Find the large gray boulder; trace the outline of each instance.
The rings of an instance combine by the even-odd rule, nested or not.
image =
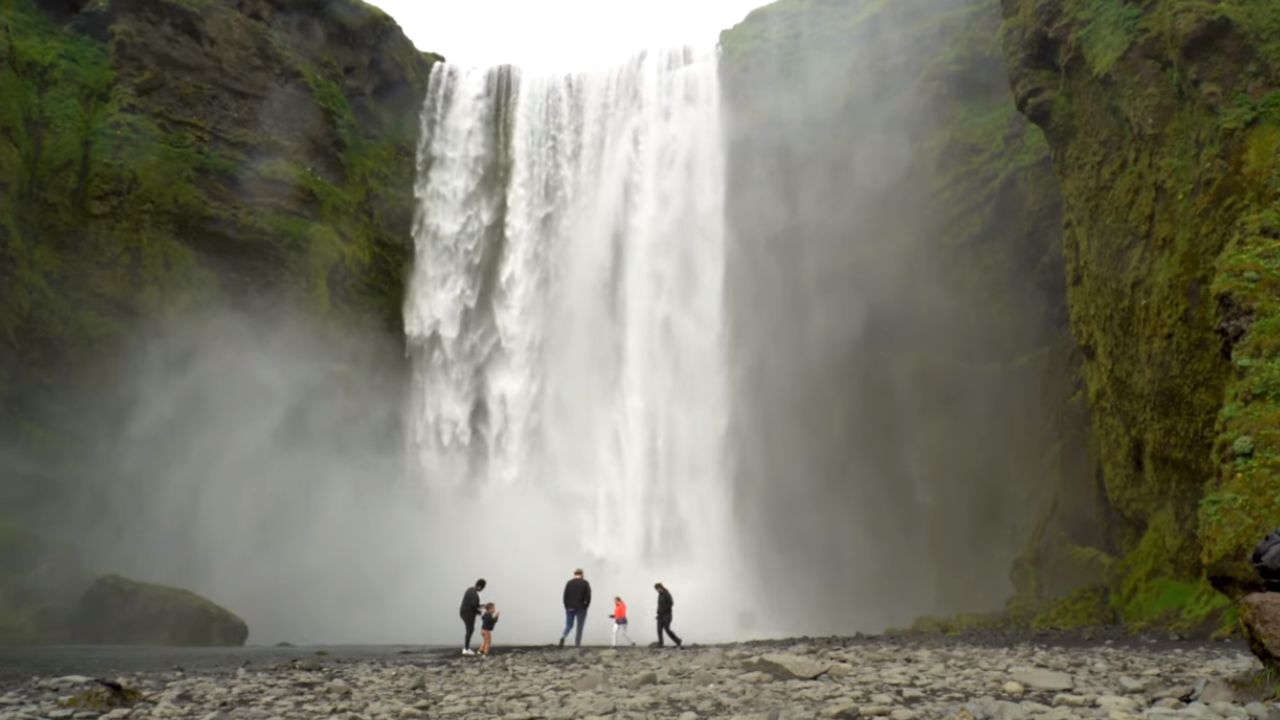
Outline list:
[[[91,644],[194,646],[242,646],[248,635],[248,627],[243,620],[228,610],[188,590],[137,582],[117,575],[106,575],[97,579],[81,597],[75,624],[75,641]]]

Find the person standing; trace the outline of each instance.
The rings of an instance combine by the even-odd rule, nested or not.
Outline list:
[[[479,593],[486,587],[486,580],[478,579],[474,585],[465,590],[460,609],[460,616],[465,626],[465,636],[462,655],[472,655],[476,654],[469,648],[474,633],[476,618],[482,613]]]
[[[564,590],[563,601],[566,613],[566,623],[559,644],[562,648],[569,633],[573,628],[576,620],[575,647],[580,646],[588,609],[591,601],[591,592],[590,585],[584,578],[584,573],[582,569],[575,569],[574,577],[567,582]]]
[[[619,597],[615,596],[615,601],[614,612],[610,616],[614,622],[611,648],[616,646],[620,630],[623,638],[629,642],[632,646],[636,645],[635,641],[629,638],[628,630],[627,607],[624,601]]]
[[[677,648],[681,647],[682,641],[670,628],[673,611],[673,599],[671,594],[660,581],[654,587],[658,594],[657,617],[658,638],[657,647],[664,647],[664,631],[673,640]]]
[[[492,632],[495,628],[500,615],[494,603],[489,603],[485,605],[485,612],[481,617],[482,627],[481,631],[482,637],[482,644],[478,654],[484,656],[488,656],[491,650]]]

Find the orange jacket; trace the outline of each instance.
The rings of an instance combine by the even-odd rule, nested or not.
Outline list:
[[[613,616],[616,621],[622,621],[626,620],[626,614],[627,610],[625,602],[620,601],[616,601]]]

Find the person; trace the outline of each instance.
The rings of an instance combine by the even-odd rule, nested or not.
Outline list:
[[[563,602],[566,613],[566,623],[559,644],[562,648],[569,633],[573,628],[576,620],[575,647],[580,646],[588,609],[591,601],[591,592],[590,585],[584,578],[584,573],[582,569],[575,569],[573,578],[566,583],[563,595]]]
[[[609,617],[613,619],[614,623],[613,628],[613,637],[611,647],[616,647],[619,631],[623,636],[632,646],[636,645],[635,641],[631,640],[627,632],[628,621],[627,618],[627,608],[625,602],[619,597],[615,596],[615,601],[614,612]]]
[[[681,647],[682,641],[670,628],[673,611],[673,599],[671,594],[660,581],[654,587],[658,594],[657,619],[658,636],[657,647],[664,647],[664,631],[674,642],[677,648]]]
[[[477,580],[475,584],[467,589],[464,593],[460,609],[460,615],[465,627],[465,633],[464,646],[462,650],[462,655],[472,655],[476,654],[470,649],[471,642],[474,631],[476,617],[481,614],[481,606],[479,594],[486,586],[486,582],[483,578]]]
[[[482,636],[482,644],[479,651],[480,655],[485,656],[489,654],[491,647],[492,632],[499,618],[499,613],[494,603],[489,603],[485,605],[485,611],[481,618],[482,626],[481,632]]]

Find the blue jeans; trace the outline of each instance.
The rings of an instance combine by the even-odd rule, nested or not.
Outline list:
[[[576,610],[566,609],[566,623],[561,638],[563,641],[574,627],[575,619],[577,623],[575,638],[575,646],[581,645],[583,631],[587,614],[587,608]]]

